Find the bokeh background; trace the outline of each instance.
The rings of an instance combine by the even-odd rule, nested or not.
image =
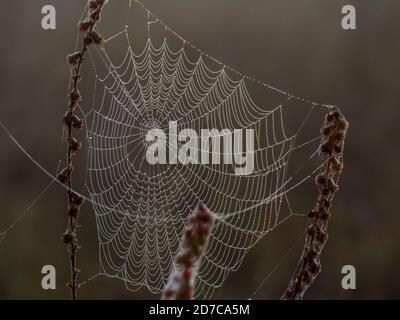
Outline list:
[[[322,256],[323,271],[306,295],[308,299],[386,299],[400,298],[400,254],[399,235],[400,217],[397,201],[400,175],[398,162],[399,92],[398,85],[400,44],[398,26],[400,3],[394,0],[333,1],[329,0],[202,0],[143,0],[145,5],[185,38],[225,63],[247,74],[302,97],[339,106],[351,124],[345,151],[345,170],[341,179],[341,189],[335,200],[329,240]],[[0,74],[0,119],[10,130],[15,137],[42,166],[53,173],[64,156],[60,119],[64,113],[69,72],[63,57],[74,49],[77,25],[85,0],[4,1],[0,14],[1,27]],[[69,274],[66,250],[59,238],[65,227],[65,191],[54,184],[0,243],[0,299],[67,299],[70,295],[65,287]],[[26,209],[51,180],[23,155],[4,132],[0,130],[0,232],[7,229]],[[250,297],[303,230],[290,221],[269,235],[250,251],[241,268],[229,276],[222,289],[216,292],[215,297],[242,299]],[[97,273],[98,265],[96,229],[93,209],[87,204],[81,218],[79,264],[83,271],[80,279],[84,280]],[[80,289],[80,297],[87,299],[159,299],[145,290],[128,292],[121,281],[99,277]],[[301,242],[253,297],[257,299],[278,299],[293,272],[301,249]],[[47,4],[55,5],[57,10],[57,31],[44,31],[41,27],[41,7]],[[41,267],[50,263],[57,268],[57,291],[41,290]],[[344,31],[341,27],[341,8],[346,4],[353,4],[357,10],[357,31]],[[348,264],[355,265],[357,272],[357,290],[345,291],[341,288],[341,267]],[[302,192],[310,193],[305,186]]]

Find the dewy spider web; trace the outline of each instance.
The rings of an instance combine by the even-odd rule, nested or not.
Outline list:
[[[96,215],[99,245],[100,273],[124,280],[129,289],[135,290],[144,286],[154,293],[159,293],[164,287],[174,266],[174,257],[180,249],[180,242],[186,219],[200,201],[213,212],[216,220],[206,252],[197,263],[195,295],[200,298],[210,297],[215,289],[222,284],[230,272],[239,268],[247,252],[266,234],[295,214],[288,196],[321,168],[316,165],[308,173],[299,174],[300,170],[289,173],[289,161],[296,151],[305,149],[308,153],[302,163],[309,161],[317,155],[319,136],[300,141],[298,137],[310,115],[318,107],[328,107],[289,94],[265,84],[259,83],[278,98],[279,103],[271,107],[259,107],[251,97],[247,84],[257,81],[233,70],[198,49],[179,36],[137,1],[136,9],[143,8],[151,20],[147,25],[159,24],[168,35],[181,43],[178,49],[169,44],[170,39],[165,36],[158,44],[152,37],[149,29],[147,40],[140,51],[130,37],[127,24],[122,31],[110,36],[103,47],[91,49],[90,54],[94,72],[93,107],[81,105],[87,125],[88,155],[88,188]],[[153,128],[167,129],[169,121],[177,121],[178,130],[189,128],[198,132],[202,129],[254,129],[256,139],[254,170],[249,176],[238,176],[233,173],[233,165],[148,165],[145,158],[147,145],[145,138],[147,131]],[[287,133],[285,109],[299,104],[307,105],[308,109],[299,122],[291,121],[292,133]],[[109,53],[112,43],[122,41],[123,58],[118,61]],[[133,9],[133,3],[129,1],[129,10]],[[193,51],[199,53],[193,58]]]

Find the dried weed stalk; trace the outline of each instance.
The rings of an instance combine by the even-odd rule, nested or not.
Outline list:
[[[295,299],[302,299],[305,292],[315,280],[321,270],[320,256],[328,237],[328,223],[331,215],[330,212],[334,195],[339,189],[336,183],[343,168],[343,150],[348,124],[344,117],[336,107],[326,117],[325,122],[321,130],[323,138],[320,145],[320,152],[324,160],[324,168],[322,172],[315,177],[315,183],[319,192],[317,203],[314,209],[310,211],[308,215],[310,222],[306,231],[305,245],[296,272],[282,298],[290,300]]]
[[[70,281],[67,285],[71,292],[71,296],[72,300],[76,300],[79,286],[77,279],[80,271],[77,267],[77,252],[79,248],[77,236],[78,219],[81,207],[84,202],[84,198],[80,195],[73,191],[72,183],[73,161],[74,157],[81,148],[81,142],[76,139],[73,134],[73,130],[78,130],[83,128],[83,120],[76,115],[76,110],[82,99],[79,91],[78,84],[81,79],[81,68],[89,45],[100,45],[102,42],[102,38],[94,29],[101,17],[101,12],[107,0],[88,0],[88,15],[84,20],[79,22],[78,28],[84,35],[81,50],[67,56],[66,61],[71,66],[72,80],[72,88],[68,95],[68,108],[63,120],[65,128],[67,149],[66,166],[58,174],[58,180],[67,186],[68,210],[68,226],[66,231],[62,236],[62,241],[67,245],[70,262],[71,276]]]

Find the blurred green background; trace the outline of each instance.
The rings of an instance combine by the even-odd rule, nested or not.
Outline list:
[[[291,93],[317,101],[340,106],[351,124],[345,151],[345,170],[341,179],[341,189],[335,200],[329,240],[322,257],[323,271],[305,298],[328,299],[367,299],[400,298],[400,255],[399,234],[400,216],[396,201],[399,188],[398,140],[400,111],[398,107],[399,93],[398,85],[400,44],[398,26],[400,2],[395,0],[334,1],[330,0],[184,0],[144,0],[145,5],[185,38],[228,65]],[[54,174],[64,155],[60,119],[65,111],[66,91],[68,83],[68,68],[64,63],[65,55],[74,49],[77,25],[85,0],[63,0],[43,1],[9,0],[3,2],[0,14],[1,27],[0,74],[0,119],[40,164]],[[65,287],[69,274],[65,246],[58,240],[66,225],[65,209],[66,205],[65,192],[60,186],[52,186],[44,196],[0,243],[0,299],[66,299],[70,295]],[[4,132],[0,132],[0,232],[8,228],[50,181],[47,177],[21,153]],[[299,228],[294,218],[264,239],[250,251],[241,268],[229,276],[222,289],[216,291],[215,298],[248,299],[301,233],[304,223]],[[87,204],[81,217],[79,265],[83,270],[81,281],[97,273],[98,263],[96,229],[93,209]],[[80,297],[87,299],[122,299],[159,298],[144,291],[128,292],[121,281],[99,277],[80,289]],[[279,298],[293,271],[301,250],[301,242],[256,294],[255,299]],[[342,265],[353,264],[357,270],[357,290],[345,292],[340,286]],[[57,31],[44,31],[41,27],[41,7],[48,3],[57,8]],[[57,268],[57,291],[41,290],[41,267],[50,263]],[[357,10],[357,31],[344,31],[341,27],[341,8],[346,4],[353,4]],[[310,189],[303,187],[302,192],[307,193]]]

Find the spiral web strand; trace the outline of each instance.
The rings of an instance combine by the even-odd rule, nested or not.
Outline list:
[[[316,166],[308,172],[299,174],[300,170],[289,172],[289,161],[294,153],[302,149],[310,150],[305,159],[306,163],[318,155],[319,136],[299,141],[299,135],[312,112],[318,107],[328,107],[289,94],[261,83],[269,91],[278,96],[280,102],[275,105],[261,107],[253,101],[247,83],[257,82],[214,59],[184,40],[138,2],[135,9],[143,8],[150,19],[148,37],[141,49],[129,36],[128,25],[105,41],[104,47],[91,49],[90,53],[94,74],[93,99],[92,106],[80,106],[87,125],[88,159],[88,191],[95,210],[99,244],[100,274],[122,279],[131,291],[146,287],[154,294],[162,291],[174,267],[174,257],[180,249],[180,242],[187,218],[200,201],[215,215],[216,220],[205,254],[196,264],[197,271],[195,294],[198,298],[210,298],[214,289],[220,287],[230,272],[239,269],[247,252],[262,238],[292,216],[305,214],[294,212],[289,195],[321,168]],[[202,129],[254,129],[255,135],[254,171],[246,176],[234,175],[234,164],[206,165],[183,165],[179,164],[149,165],[145,157],[148,145],[145,139],[147,131],[156,127],[167,131],[169,121],[176,121],[180,130],[190,128],[198,132]],[[285,115],[285,110],[299,103],[306,104],[309,110],[288,134]],[[182,41],[179,48],[170,44],[166,35],[158,44],[151,36],[150,27],[158,23],[171,37]],[[115,41],[121,41],[123,53],[121,61],[115,61],[109,51]],[[133,10],[133,4],[130,0],[129,9]],[[198,53],[193,59],[193,50]]]

